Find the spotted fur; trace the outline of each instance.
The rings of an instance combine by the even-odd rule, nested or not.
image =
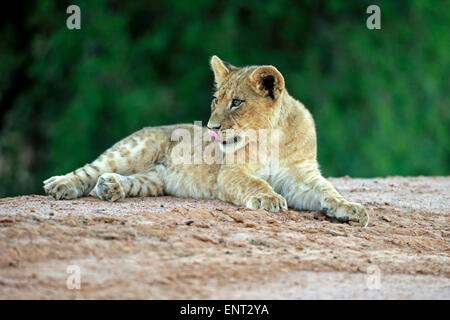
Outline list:
[[[267,162],[260,157],[256,163],[245,162],[241,164],[201,163],[181,164],[175,163],[172,156],[174,149],[188,141],[172,139],[173,130],[182,128],[194,135],[194,130],[200,130],[202,135],[208,136],[207,129],[187,124],[145,128],[118,142],[92,162],[66,175],[52,177],[44,182],[45,192],[57,199],[73,199],[90,194],[106,201],[116,201],[129,197],[138,197],[168,195],[201,199],[220,199],[240,206],[277,212],[288,207],[301,210],[322,210],[329,216],[343,221],[354,220],[364,226],[368,225],[369,217],[363,205],[346,201],[327,180],[321,175],[316,158],[316,132],[313,118],[308,110],[288,93],[281,73],[274,66],[258,66],[236,67],[213,56],[211,60],[211,66],[215,77],[216,91],[211,106],[211,115],[207,126],[213,129],[227,141],[231,141],[246,130],[279,130],[279,166],[270,174],[263,173]],[[253,143],[244,138],[235,143],[223,143],[208,141],[193,142],[192,150],[210,148],[218,158],[244,151],[248,157]],[[233,98],[244,101],[238,108],[230,108]]]

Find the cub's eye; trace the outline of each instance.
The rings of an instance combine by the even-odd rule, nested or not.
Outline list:
[[[231,103],[230,109],[231,108],[237,108],[241,106],[241,104],[245,101],[237,99],[233,99]]]
[[[218,101],[219,100],[215,97],[214,96],[212,101],[214,105],[217,105]]]

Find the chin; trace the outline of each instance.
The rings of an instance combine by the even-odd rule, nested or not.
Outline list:
[[[244,147],[245,147],[246,144],[245,139],[239,139],[239,141],[231,143],[225,143],[227,144],[221,143],[219,143],[219,147],[222,152],[226,154],[232,153]]]

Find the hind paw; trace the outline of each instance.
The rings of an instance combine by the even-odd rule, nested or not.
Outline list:
[[[102,200],[110,201],[113,202],[124,199],[126,196],[123,185],[122,185],[121,181],[124,177],[120,176],[119,174],[111,173],[107,173],[102,175],[98,178],[97,182],[94,188],[91,192],[91,195],[95,195]]]
[[[70,178],[65,175],[63,176],[55,176],[48,179],[43,182],[45,192],[56,200],[60,200],[64,199],[68,200],[77,198],[81,196],[83,192],[77,186],[75,182]]]

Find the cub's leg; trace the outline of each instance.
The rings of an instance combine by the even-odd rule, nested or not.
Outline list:
[[[98,198],[112,202],[124,199],[126,197],[160,196],[164,194],[164,184],[162,178],[158,172],[154,171],[149,171],[151,172],[126,176],[114,173],[105,173],[100,176],[94,188],[91,192],[91,195],[96,195]]]
[[[289,206],[299,210],[319,210],[324,211],[327,216],[335,218],[341,221],[354,221],[358,222],[363,226],[367,226],[369,219],[366,209],[362,205],[345,200],[330,183],[321,174],[317,166],[317,161],[305,161],[285,171],[273,179],[272,184],[277,191],[285,197]]]
[[[219,199],[231,202],[236,205],[241,206],[245,206],[251,209],[261,209],[276,213],[282,209],[287,209],[287,204],[285,199],[274,191],[268,183],[262,179],[252,176],[245,168],[239,167],[230,167],[228,168],[223,168],[219,173],[217,182]]]
[[[75,199],[87,195],[94,186],[100,174],[108,169],[97,160],[65,175],[59,176],[54,176],[44,181],[44,189],[46,194],[50,195],[57,200],[64,199]]]
[[[44,181],[44,188],[46,193],[52,196],[56,199],[73,199],[88,195],[97,182],[99,177],[105,173],[117,173],[123,175],[128,175],[147,170],[156,161],[160,154],[164,152],[165,148],[170,140],[170,136],[166,135],[163,130],[149,127],[141,130],[133,134],[118,142],[106,151],[97,159],[93,162],[65,175],[52,177]]]

